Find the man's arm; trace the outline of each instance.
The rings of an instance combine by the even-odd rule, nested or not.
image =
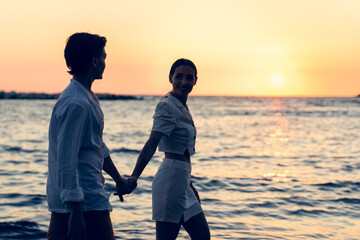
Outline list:
[[[82,202],[84,198],[84,195],[80,186],[78,167],[78,152],[80,151],[83,133],[86,129],[87,115],[85,109],[80,105],[76,103],[72,103],[67,106],[63,112],[57,114],[57,146],[58,150],[57,173],[57,178],[61,201],[67,205],[71,211],[68,226],[68,237],[72,239],[83,239],[85,236],[85,231],[86,229],[81,207]]]
[[[127,180],[122,177],[121,176],[113,162],[110,156],[110,154],[108,157],[104,158],[103,170],[112,177],[116,184],[117,194],[118,195],[121,202],[125,201],[124,200],[122,196],[122,195],[131,193],[133,189],[130,188],[129,183]]]

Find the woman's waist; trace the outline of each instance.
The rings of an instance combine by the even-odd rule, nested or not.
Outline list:
[[[169,152],[165,152],[165,158],[179,160],[179,161],[188,162],[190,163],[190,157],[189,153],[185,154],[187,153],[182,154]]]
[[[190,155],[193,155],[195,152],[195,140],[188,136],[185,138],[180,138],[172,135],[168,136],[164,135],[159,143],[158,147],[159,151],[166,152],[168,152],[180,154],[184,153],[186,150],[189,151]]]
[[[160,142],[159,146],[158,144],[158,149],[160,152],[169,153],[173,153],[177,154],[182,155],[186,152],[188,152],[190,156],[195,154],[195,146],[193,145],[178,146],[175,144],[163,144]]]
[[[156,175],[167,176],[175,174],[176,175],[180,174],[186,174],[183,176],[187,177],[190,177],[191,171],[191,162],[184,161],[175,159],[173,158],[169,158],[165,157],[159,167],[158,171]],[[159,178],[159,176],[156,177]]]

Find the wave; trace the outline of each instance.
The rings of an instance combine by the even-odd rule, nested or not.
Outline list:
[[[22,164],[27,164],[28,162],[28,161],[14,160],[7,160],[6,163],[15,164],[13,165]]]
[[[332,211],[328,211],[316,209],[312,210],[299,209],[295,210],[288,210],[286,211],[288,215],[306,216],[323,215],[339,215],[335,213],[337,212]]]
[[[17,221],[15,222],[0,222],[0,239],[46,239],[47,232],[43,230],[39,229],[42,227],[40,225],[34,222],[28,221]]]
[[[233,155],[231,156],[211,156],[204,158],[199,158],[198,161],[210,161],[217,160],[234,159],[247,159],[256,158],[254,157],[259,158],[267,158],[269,157],[257,156],[253,155],[255,156],[238,155]]]
[[[360,199],[358,198],[340,198],[332,201],[336,202],[340,202],[350,204],[360,204]]]
[[[120,148],[118,149],[113,149],[112,148],[111,153],[126,153],[135,154],[139,154],[140,152],[140,150],[131,149],[127,148]]]
[[[266,202],[258,203],[248,204],[246,205],[250,208],[276,208],[278,207],[277,204],[269,201],[264,201]]]
[[[353,190],[358,190],[360,186],[360,182],[346,181],[338,181],[336,182],[330,182],[317,184],[313,184],[313,186],[317,186],[323,189],[327,190],[327,188],[337,188],[350,187],[355,189]]]
[[[4,200],[6,198],[6,202],[2,201],[2,203],[0,203],[0,206],[4,206],[21,207],[39,205],[43,204],[46,200],[46,196],[45,195],[37,194],[30,195],[14,193],[10,193],[6,194],[0,194],[0,198]]]
[[[5,146],[3,145],[2,147],[4,151],[9,152],[15,152],[32,153],[47,153],[47,151],[46,150],[34,149],[23,149],[22,147],[18,146]]]
[[[316,201],[310,200],[312,199],[297,196],[293,196],[289,198],[281,198],[279,199],[285,202],[290,204],[294,204],[298,206],[314,207],[316,205]]]

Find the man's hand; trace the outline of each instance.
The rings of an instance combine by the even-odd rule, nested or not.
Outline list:
[[[70,203],[71,211],[68,224],[68,231],[67,238],[71,239],[72,240],[83,240],[85,239],[86,231],[86,226],[84,218],[82,213],[81,208],[79,203]]]

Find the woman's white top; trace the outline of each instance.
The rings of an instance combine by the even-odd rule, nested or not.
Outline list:
[[[82,211],[95,210],[111,210],[109,199],[110,194],[106,193],[104,189],[104,178],[102,173],[104,158],[109,156],[109,150],[102,139],[104,124],[104,117],[97,98],[93,92],[89,92],[76,80],[72,79],[69,85],[61,94],[54,107],[50,121],[49,132],[48,174],[47,189],[47,198],[49,211],[61,213],[70,212],[65,202],[82,202]]]
[[[195,154],[195,149],[196,129],[191,115],[189,111],[177,98],[172,95],[172,93],[168,93],[166,98],[159,102],[156,108],[153,118],[154,119],[153,124],[152,131],[162,132],[165,135],[162,137],[158,146],[158,150],[162,152],[168,152],[180,154],[184,154],[185,151],[188,150],[190,155]]]

